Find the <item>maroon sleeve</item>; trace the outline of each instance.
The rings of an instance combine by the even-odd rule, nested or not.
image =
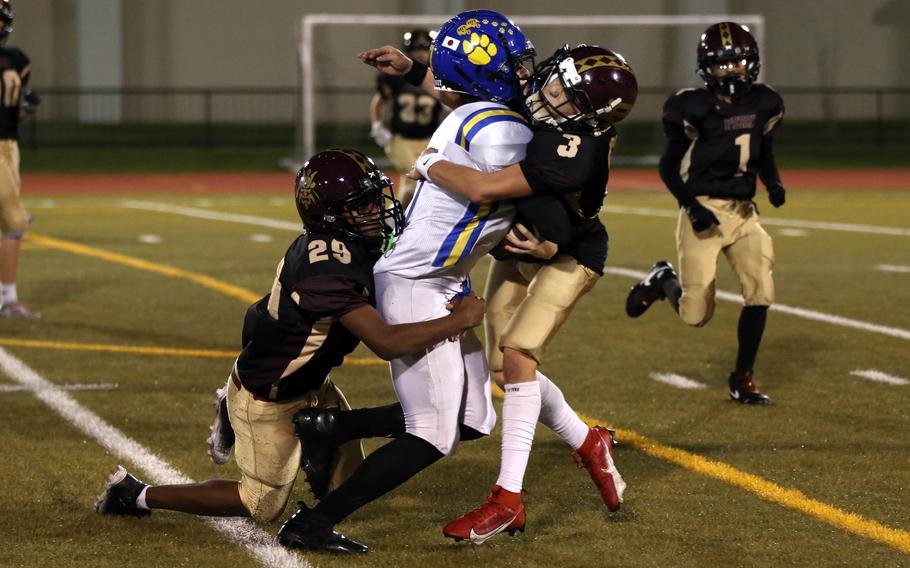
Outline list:
[[[341,316],[365,305],[370,305],[369,293],[363,286],[352,279],[336,275],[319,275],[307,278],[297,283],[295,290],[299,297],[297,301],[301,308],[317,317],[336,316]]]

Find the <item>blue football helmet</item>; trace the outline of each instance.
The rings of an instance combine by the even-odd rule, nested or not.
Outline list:
[[[515,24],[501,13],[488,10],[473,10],[460,13],[440,27],[433,42],[430,59],[437,90],[468,94],[484,100],[504,103],[520,95],[522,91],[519,81],[518,71],[524,60],[533,58],[535,52],[532,44]]]

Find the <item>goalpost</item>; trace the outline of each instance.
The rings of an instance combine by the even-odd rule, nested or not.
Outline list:
[[[360,28],[381,26],[390,27],[425,27],[429,29],[438,28],[450,15],[394,15],[310,14],[302,17],[300,24],[298,50],[299,55],[301,100],[299,132],[297,138],[297,157],[301,162],[316,151],[316,68],[317,60],[314,56],[316,29],[321,26],[355,26]],[[696,29],[699,34],[706,26],[723,21],[735,21],[749,26],[756,38],[760,51],[765,49],[765,16],[753,14],[713,14],[708,15],[619,15],[615,16],[595,15],[584,16],[546,15],[516,15],[510,17],[533,40],[538,48],[538,58],[546,57],[550,53],[541,50],[529,29],[550,28],[561,28],[567,30],[563,41],[578,42],[573,36],[576,28],[611,27],[627,30],[631,28],[665,28],[678,29],[688,27]],[[695,44],[687,48],[694,58]],[[606,47],[616,48],[621,46],[602,44]],[[385,41],[396,46],[398,41]],[[382,43],[363,47],[378,47]]]

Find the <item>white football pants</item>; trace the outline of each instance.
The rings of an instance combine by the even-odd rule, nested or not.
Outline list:
[[[472,331],[457,341],[443,341],[422,352],[391,361],[390,366],[394,390],[403,407],[407,432],[428,442],[445,455],[452,455],[459,440],[459,424],[463,424],[483,434],[489,434],[495,425],[496,416],[491,397],[491,384],[483,345]],[[385,273],[375,275],[378,310],[388,324],[398,324],[425,321],[446,316],[449,312],[444,305],[460,290],[460,285],[449,279],[440,278],[413,280]]]

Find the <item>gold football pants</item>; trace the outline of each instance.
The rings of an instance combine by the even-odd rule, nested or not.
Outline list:
[[[269,522],[279,517],[283,511],[289,498],[300,468],[301,444],[294,431],[293,416],[300,409],[313,407],[351,410],[340,389],[328,378],[321,388],[296,399],[279,402],[257,400],[245,389],[238,389],[232,380],[228,380],[228,404],[230,419],[236,437],[234,456],[241,471],[240,494],[242,502],[257,520]],[[330,489],[334,489],[349,477],[364,459],[361,443],[356,439],[341,446],[333,468]]]
[[[597,273],[581,265],[573,258],[567,255],[557,255],[552,264],[539,264],[516,261],[492,261],[484,295],[487,300],[487,311],[484,321],[487,359],[491,373],[501,371],[503,367],[502,349],[507,347],[526,354],[540,363],[551,340],[565,321],[580,298],[592,288],[599,278]]]
[[[725,199],[698,197],[699,202],[715,214],[720,224],[700,233],[695,233],[684,209],[680,211],[677,229],[677,250],[679,258],[679,274],[682,291],[679,306],[680,317],[689,325],[704,326],[713,316],[715,302],[715,285],[718,255],[723,252],[740,281],[745,306],[770,306],[774,301],[774,285],[772,275],[774,260],[772,239],[759,223],[758,213],[754,203],[747,200]]]

